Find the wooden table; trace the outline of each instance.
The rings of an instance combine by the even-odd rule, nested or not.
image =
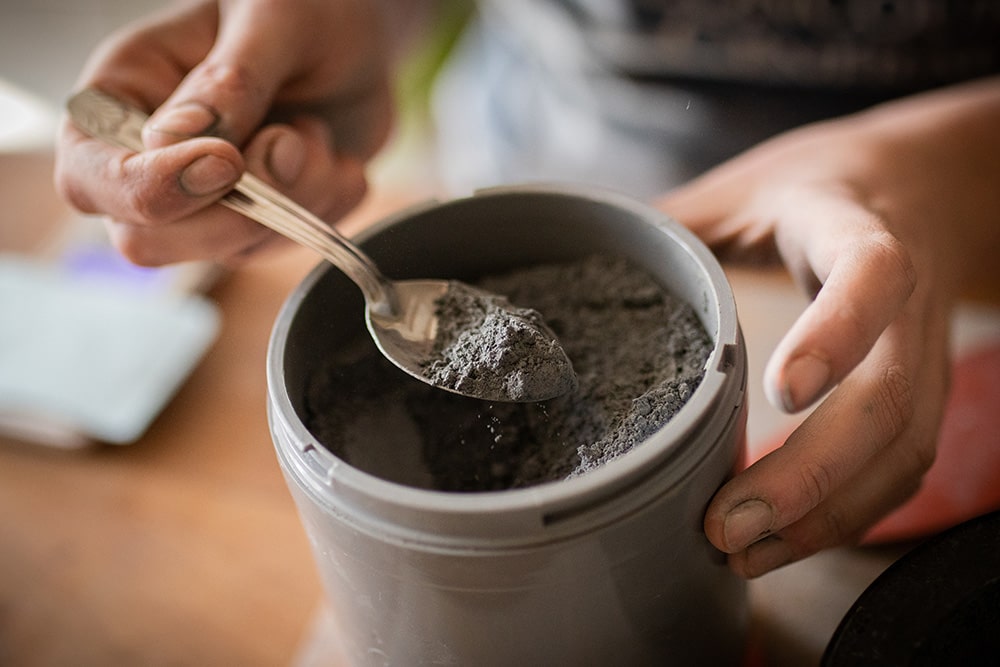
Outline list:
[[[317,577],[307,542],[277,463],[266,420],[265,357],[270,328],[286,295],[317,260],[307,251],[293,248],[254,260],[228,275],[208,294],[221,308],[223,319],[220,337],[169,405],[139,442],[128,446],[100,446],[78,451],[61,451],[0,437],[0,665],[275,665],[292,663],[320,600]],[[49,242],[67,211],[56,200],[51,184],[52,157],[43,155],[0,156],[0,196],[19,205],[0,216],[2,250],[32,253]],[[357,214],[354,225],[373,215],[369,206]]]
[[[0,664],[209,664],[276,665],[290,662],[318,599],[317,581],[307,543],[276,462],[266,422],[264,364],[268,331],[280,304],[306,264],[301,255],[250,265],[232,275],[212,293],[225,314],[220,338],[173,401],[138,444],[65,452],[9,441],[0,444]]]

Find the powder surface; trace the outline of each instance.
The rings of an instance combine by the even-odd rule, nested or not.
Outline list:
[[[632,449],[660,428],[679,411],[701,381],[713,343],[690,306],[663,289],[647,272],[618,257],[597,256],[564,264],[539,265],[484,279],[479,284],[490,293],[505,294],[513,305],[538,311],[558,337],[577,374],[578,385],[575,391],[538,403],[503,403],[471,399],[436,389],[397,370],[360,335],[353,357],[343,356],[318,365],[306,393],[306,424],[321,443],[348,463],[391,481],[438,490],[474,492],[524,487],[584,474]]]
[[[452,282],[444,296],[436,303],[439,326],[431,357],[423,364],[422,373],[432,384],[453,389],[467,395],[504,401],[527,402],[549,399],[576,390],[577,380],[571,363],[555,335],[535,309],[514,307],[505,297],[477,289],[464,283]]]

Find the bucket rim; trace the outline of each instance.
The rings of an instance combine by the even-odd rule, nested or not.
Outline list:
[[[637,220],[646,221],[670,236],[704,272],[713,298],[717,330],[714,334],[715,345],[707,360],[704,378],[681,409],[669,422],[640,445],[591,471],[576,477],[516,489],[465,493],[418,488],[386,480],[349,465],[324,447],[300,420],[283,379],[284,353],[296,311],[319,280],[335,266],[319,263],[288,296],[278,314],[269,339],[266,364],[269,411],[274,443],[284,464],[289,464],[315,494],[330,504],[350,497],[371,510],[373,503],[401,511],[464,519],[505,514],[556,515],[562,511],[600,501],[657,474],[678,452],[679,445],[701,430],[732,382],[731,371],[738,353],[744,354],[733,293],[720,264],[708,248],[693,233],[661,211],[622,193],[589,186],[533,183],[476,190],[472,195],[443,201],[432,199],[385,216],[360,232],[354,240],[361,244],[388,228],[416,214],[438,206],[459,206],[468,201],[492,197],[526,196],[580,197],[631,212]],[[277,437],[280,430],[287,438]]]

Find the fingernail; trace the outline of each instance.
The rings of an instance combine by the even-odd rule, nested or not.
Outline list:
[[[740,551],[769,533],[773,522],[773,511],[768,504],[760,500],[755,499],[745,501],[730,510],[725,518],[723,528],[725,541],[731,552]]]
[[[219,120],[218,116],[211,108],[196,102],[188,102],[168,109],[160,113],[155,114],[148,124],[149,131],[167,135],[174,138],[183,139],[209,134],[214,130]]]
[[[812,354],[805,354],[793,360],[786,368],[780,388],[781,407],[788,412],[794,412],[806,407],[818,398],[819,394],[825,389],[830,378],[830,369],[828,363]]]
[[[289,132],[280,132],[272,141],[267,151],[266,162],[267,169],[274,179],[283,184],[290,185],[294,183],[300,175],[304,164],[305,156],[304,144],[296,134]]]
[[[207,155],[199,158],[186,167],[180,177],[180,186],[185,193],[194,196],[202,196],[214,193],[232,186],[240,176],[239,171],[229,161],[213,155]]]

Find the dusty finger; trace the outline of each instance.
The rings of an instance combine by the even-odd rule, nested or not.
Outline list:
[[[323,219],[334,221],[355,206],[364,195],[366,185],[361,165],[349,160],[338,160],[325,141],[325,126],[318,122],[302,121],[295,126],[275,125],[264,128],[249,144],[245,157],[249,169],[264,181],[291,197]],[[196,215],[165,225],[156,226],[115,223],[111,225],[112,237],[117,247],[135,263],[156,265],[186,259],[210,258],[223,260],[248,254],[273,241],[275,235],[267,227],[221,206],[210,206]]]
[[[303,117],[288,125],[270,125],[255,136],[245,152],[249,170],[289,196],[323,219],[333,223],[360,203],[367,191],[367,182],[362,162],[349,156],[338,153],[332,145],[328,126],[319,120]]]
[[[934,429],[931,424],[922,423],[911,428],[875,456],[853,477],[845,482],[841,490],[833,494],[797,521],[733,554],[729,558],[730,566],[744,578],[753,578],[831,547],[856,543],[865,531],[886,514],[909,498],[917,489],[933,458],[934,444]]]
[[[220,206],[213,206],[212,210],[163,227],[155,228],[112,220],[107,221],[110,239],[119,252],[133,263],[142,266],[161,266],[178,262],[194,260],[212,260],[224,262],[233,258],[246,255],[275,241],[275,235],[267,229],[242,216]]]
[[[877,218],[854,202],[846,201],[819,210],[809,229],[804,253],[782,252],[787,256],[805,256],[811,271],[822,284],[812,302],[780,342],[765,369],[764,384],[768,399],[776,406],[791,413],[805,408],[839,382],[864,358],[888,325],[898,316],[916,287],[916,273],[908,252],[899,240],[880,225]],[[808,222],[797,225],[802,230]]]
[[[70,204],[83,212],[99,212],[118,219],[138,224],[163,224],[183,218],[210,205],[231,188],[242,174],[244,167],[243,158],[234,146],[218,139],[200,139],[157,150],[133,153],[110,146],[99,140],[85,136],[68,124],[63,131],[63,149],[59,153],[55,174],[57,188]]]
[[[272,3],[233,3],[222,7],[222,16],[214,43],[201,61],[192,64],[190,70],[169,97],[152,115],[144,130],[144,140],[148,146],[162,146],[197,135],[220,136],[240,146],[255,132],[273,106],[277,92],[299,66],[300,49],[287,46],[301,39],[295,13],[285,11]]]
[[[706,515],[705,527],[710,540],[727,554],[739,552],[766,536],[776,533],[799,520],[836,493],[871,464],[883,449],[913,427],[915,410],[915,385],[919,377],[932,377],[933,368],[919,369],[919,340],[911,339],[903,326],[895,324],[886,337],[902,336],[904,340],[884,340],[869,359],[862,365],[816,409],[779,449],[759,461],[725,485],[715,496]],[[928,385],[921,394],[923,404],[931,406],[927,413],[933,415],[933,406],[943,400],[943,389]]]

